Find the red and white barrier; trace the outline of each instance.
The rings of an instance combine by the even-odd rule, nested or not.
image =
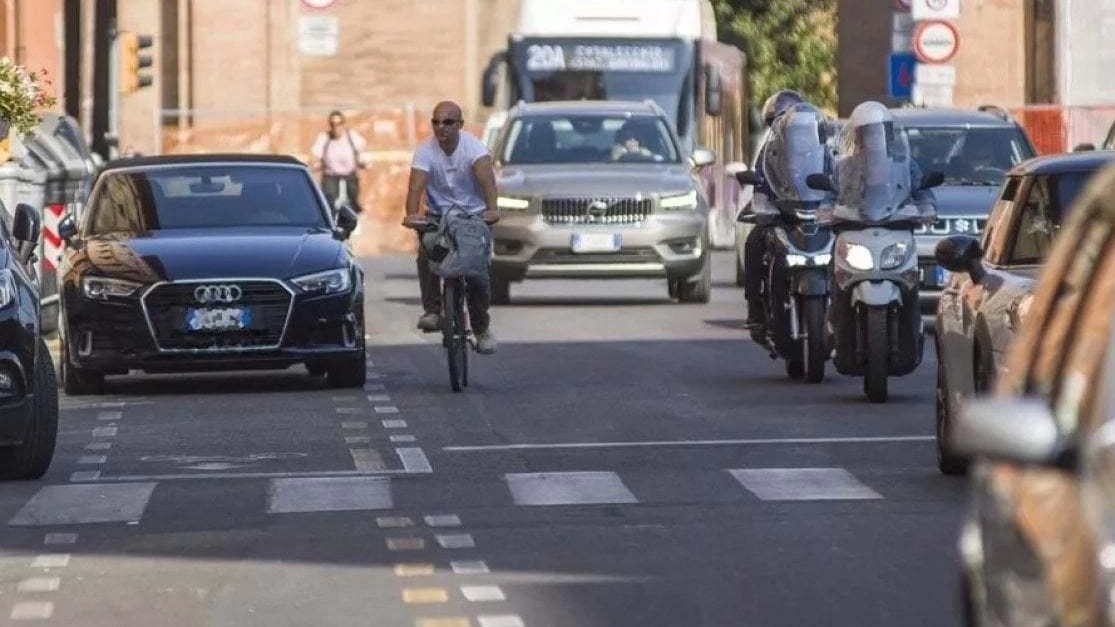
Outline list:
[[[62,239],[59,235],[58,226],[65,211],[65,205],[60,203],[46,205],[43,215],[43,226],[42,230],[43,242],[43,271],[55,271],[60,263],[63,245]]]

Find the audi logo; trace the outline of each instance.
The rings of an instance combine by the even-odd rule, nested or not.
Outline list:
[[[242,296],[242,291],[239,285],[203,285],[196,287],[193,293],[194,298],[197,302],[202,304],[221,303],[233,303],[239,301]]]

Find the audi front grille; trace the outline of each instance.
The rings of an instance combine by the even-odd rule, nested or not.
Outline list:
[[[253,279],[247,280],[223,279],[208,279],[203,281],[160,283],[148,290],[142,298],[143,309],[156,346],[162,352],[230,352],[277,349],[281,345],[293,308],[293,292],[278,280]],[[187,309],[232,306],[251,308],[252,322],[247,329],[201,332],[186,330]],[[240,291],[240,298],[234,302],[198,302],[196,291],[202,286],[227,286],[236,285]]]
[[[551,198],[542,200],[542,216],[547,223],[555,225],[639,225],[653,212],[653,203],[652,199],[626,198],[588,197],[590,198]]]

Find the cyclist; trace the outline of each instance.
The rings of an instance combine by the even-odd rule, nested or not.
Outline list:
[[[358,170],[367,167],[360,154],[366,149],[367,142],[358,132],[346,128],[346,121],[342,112],[334,111],[329,114],[328,121],[329,128],[318,135],[311,150],[313,157],[313,168],[322,172],[322,189],[331,207],[336,210],[337,202],[341,194],[341,184],[345,184],[345,193],[353,209],[360,213]]]
[[[449,208],[458,208],[471,214],[482,214],[485,220],[498,220],[497,190],[491,157],[485,145],[477,138],[462,129],[463,118],[460,106],[447,101],[437,104],[432,115],[433,136],[419,144],[414,155],[409,178],[404,225],[412,226],[422,220],[418,210],[423,194],[427,200],[429,220],[438,220]],[[472,329],[476,337],[476,351],[482,354],[493,354],[498,344],[490,328],[490,285],[485,281],[466,281],[466,297]],[[424,314],[418,319],[418,329],[429,332],[441,329],[441,279],[430,269],[427,254],[419,237],[417,265]]]

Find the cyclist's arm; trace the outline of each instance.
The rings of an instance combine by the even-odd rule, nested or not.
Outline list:
[[[487,217],[499,217],[497,197],[498,193],[491,156],[484,156],[473,162],[472,169],[484,196]]]
[[[406,216],[412,216],[417,215],[420,207],[421,199],[426,190],[428,182],[429,176],[427,172],[416,168],[411,168],[406,199]]]

